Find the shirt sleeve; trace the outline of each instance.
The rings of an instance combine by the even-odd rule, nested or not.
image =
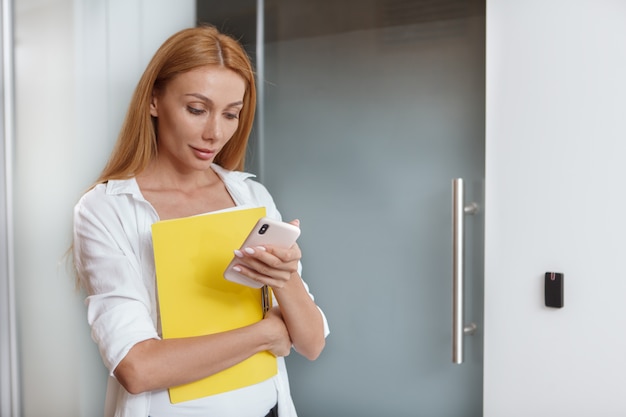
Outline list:
[[[85,195],[74,208],[74,259],[79,281],[87,293],[86,299],[88,322],[91,327],[92,338],[97,344],[104,363],[112,375],[118,364],[135,344],[144,340],[158,337],[152,310],[151,295],[144,280],[153,277],[143,277],[139,249],[136,242],[132,242],[132,238],[137,235],[137,226],[133,232],[129,228],[136,211],[110,200],[123,199],[125,196],[107,196],[104,191],[94,189]]]

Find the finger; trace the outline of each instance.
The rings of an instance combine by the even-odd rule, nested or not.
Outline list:
[[[295,244],[290,248],[281,248],[269,245],[265,246],[248,247],[243,249],[237,256],[241,258],[245,257],[250,262],[256,260],[278,269],[291,269],[294,267],[293,263],[297,263],[301,257],[300,247]]]
[[[277,269],[262,263],[257,263],[255,264],[249,263],[241,265],[236,265],[242,269],[241,273],[255,280],[268,284],[272,284],[280,282],[284,282],[290,279],[291,275],[294,271],[290,269]]]
[[[255,281],[261,283],[259,284],[267,285],[273,288],[282,288],[285,286],[291,275],[288,271],[273,271],[272,275],[267,275],[260,272],[245,265],[236,265],[233,269],[237,271],[240,274]]]
[[[269,245],[264,248],[265,252],[274,256],[280,259],[283,263],[288,263],[300,260],[302,255],[301,251],[297,243],[293,243],[295,244],[288,248],[283,248]]]

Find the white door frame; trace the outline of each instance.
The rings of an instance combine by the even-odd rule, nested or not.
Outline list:
[[[0,141],[3,145],[0,149],[0,156],[3,168],[0,172],[0,266],[0,332],[0,415],[16,417],[20,414],[19,407],[19,390],[16,333],[13,255],[12,186],[12,160],[14,136],[13,30],[13,2],[9,0],[2,0],[0,16],[2,20],[0,37],[2,57],[2,64],[0,71],[2,82],[0,89],[2,113],[0,120]]]

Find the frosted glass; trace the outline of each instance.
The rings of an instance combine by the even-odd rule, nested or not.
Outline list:
[[[294,14],[307,14],[306,22],[294,20],[280,7],[268,11],[270,20],[283,23],[266,45],[266,114],[264,183],[269,187],[286,219],[301,218],[304,276],[330,320],[331,332],[326,350],[314,365],[292,354],[288,359],[294,397],[301,417],[326,415],[359,416],[480,416],[482,411],[482,332],[466,340],[466,363],[461,366],[451,364],[451,179],[464,176],[467,186],[466,195],[482,204],[484,167],[484,16],[475,15],[396,26],[367,27],[362,21],[353,22],[350,32],[323,22],[341,20],[330,5],[316,14],[301,3],[285,7]],[[482,324],[482,214],[467,220],[468,249],[467,254],[467,319]]]

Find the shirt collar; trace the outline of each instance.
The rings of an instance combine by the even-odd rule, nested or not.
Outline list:
[[[135,178],[130,178],[128,179],[112,180],[108,180],[106,186],[106,193],[110,195],[130,194],[138,198],[144,199]]]
[[[231,171],[224,168],[216,164],[212,164],[211,168],[219,175],[222,180],[226,183],[231,180],[238,180],[242,181],[248,178],[253,178],[257,176],[249,172],[237,171]]]

